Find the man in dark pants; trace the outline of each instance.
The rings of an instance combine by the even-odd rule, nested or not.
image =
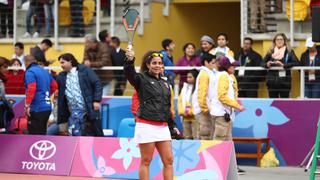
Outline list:
[[[28,128],[29,134],[34,134],[45,135],[47,130],[47,124],[49,117],[51,113],[51,104],[50,97],[57,89],[57,84],[56,82],[49,73],[49,72],[41,67],[36,63],[36,59],[32,56],[28,55],[25,59],[26,71],[25,78],[26,94],[25,111],[28,118]]]
[[[71,22],[71,32],[70,36],[73,37],[83,37],[85,33],[83,15],[82,16],[83,6],[83,0],[70,0]]]
[[[0,23],[1,31],[0,38],[5,38],[8,30],[8,32],[9,38],[13,38],[13,0],[6,0],[8,1],[0,2],[0,19],[1,19]]]
[[[111,46],[113,47],[111,55],[112,59],[112,65],[115,66],[124,66],[125,52],[124,50],[120,48],[120,39],[117,37],[112,37],[111,40]],[[114,73],[114,75],[116,82],[114,90],[114,95],[117,96],[122,96],[125,90],[127,81],[124,75],[123,70],[115,70]]]
[[[60,62],[63,72],[61,72],[57,78],[57,81],[59,85],[58,104],[58,118],[57,120],[58,124],[64,123],[68,122],[68,129],[69,135],[76,136],[103,136],[100,117],[100,103],[102,99],[102,88],[101,83],[98,77],[91,68],[90,68],[78,63],[78,62],[72,54],[67,53],[62,55],[58,58]]]
[[[259,82],[262,81],[263,77],[264,71],[242,70],[241,68],[240,70],[236,72],[236,75],[239,86],[239,97],[254,98],[258,97],[258,90]],[[253,42],[252,38],[247,37],[244,39],[244,43],[242,48],[240,52],[237,54],[235,59],[239,61],[240,62],[240,66],[245,67],[260,67],[261,65],[262,58],[260,54],[253,50],[252,47]]]

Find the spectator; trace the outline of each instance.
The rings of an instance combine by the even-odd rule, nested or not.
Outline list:
[[[0,37],[0,38],[4,38],[7,36],[7,32],[8,32],[9,38],[13,38],[13,6],[14,0],[0,0],[0,20],[1,18],[0,25],[1,30]]]
[[[58,117],[57,111],[58,107],[56,106],[58,106],[57,102],[58,96],[58,91],[57,91],[53,94],[52,111],[49,117],[47,131],[47,133],[45,134],[50,135],[58,135],[60,131],[59,124],[58,126],[57,119],[57,115]]]
[[[45,65],[47,65],[51,63],[53,61],[49,61],[46,59],[45,52],[51,48],[52,46],[52,42],[48,39],[44,39],[41,43],[30,49],[30,55],[34,56],[34,57],[39,64],[39,62]]]
[[[164,167],[163,169],[164,179],[173,179],[173,158],[170,132],[168,126],[168,121],[171,116],[171,98],[170,88],[168,82],[161,77],[161,69],[163,66],[163,55],[159,53],[153,53],[147,58],[148,60],[146,63],[148,70],[143,73],[136,73],[134,66],[134,53],[131,48],[127,48],[124,69],[125,74],[129,81],[134,87],[138,93],[139,99],[138,114],[137,112],[135,131],[134,140],[139,143],[141,159],[139,173],[139,179],[149,179],[150,163],[152,161],[154,149],[158,149]]]
[[[24,48],[24,44],[20,42],[17,42],[14,46],[14,48],[15,54],[13,54],[12,59],[20,59],[18,60],[22,63],[22,67],[25,68],[25,61]]]
[[[107,30],[102,30],[99,34],[99,38],[100,42],[106,43],[108,46],[110,45],[111,41],[109,34]]]
[[[214,128],[213,139],[223,141],[232,141],[232,130],[233,122],[235,119],[235,109],[241,112],[245,110],[243,106],[238,103],[238,88],[237,81],[234,75],[235,71],[235,66],[239,65],[239,62],[235,61],[232,56],[220,56],[219,61],[219,72],[217,76],[217,83],[213,86],[216,92],[212,95],[211,104],[211,111],[210,113],[214,122]],[[237,168],[238,174],[243,174],[246,172],[238,167]]]
[[[183,46],[184,56],[178,60],[176,66],[201,66],[201,62],[200,57],[196,56],[195,53],[195,45],[191,43],[188,43]],[[177,70],[176,69],[175,74],[180,75],[180,80],[179,87],[180,91],[183,85],[187,80],[187,73],[190,71],[186,70]]]
[[[6,76],[6,75],[8,71],[8,67],[10,63],[10,61],[3,57],[0,57],[0,101],[2,96],[3,97],[4,97],[6,93],[5,89],[5,85],[4,85],[7,81],[8,80]]]
[[[111,55],[112,59],[112,65],[115,66],[123,66],[124,64],[125,55],[125,51],[120,48],[120,39],[117,37],[112,37],[111,40],[111,47],[113,47]],[[116,96],[122,96],[125,90],[127,81],[124,75],[123,70],[116,70],[113,72],[116,80],[116,82],[113,95],[114,94]]]
[[[69,130],[69,134],[73,136],[103,136],[102,130],[99,109],[100,111],[100,103],[102,99],[102,87],[99,79],[97,75],[89,68],[79,63],[72,54],[68,53],[62,55],[58,58],[60,62],[63,72],[58,75],[57,80],[59,85],[58,106],[58,124],[64,123],[68,122]]]
[[[196,81],[195,91],[192,98],[192,104],[194,111],[195,117],[198,124],[198,138],[202,140],[212,140],[212,136],[214,132],[214,122],[211,117],[209,112],[210,98],[214,91],[211,80],[213,80],[216,75],[215,68],[217,68],[216,59],[214,55],[208,53],[204,53],[201,58],[202,66]]]
[[[71,32],[70,36],[73,37],[83,37],[85,33],[84,21],[82,12],[83,10],[83,0],[70,0],[71,21]]]
[[[250,26],[251,32],[255,33],[259,33],[264,32],[266,31],[265,12],[266,8],[266,4],[265,0],[249,0],[248,3],[249,3],[250,13]]]
[[[51,30],[53,18],[54,6],[54,0],[41,0],[42,4],[44,5],[45,21],[46,26],[45,27],[46,34],[45,37],[49,37],[53,36],[51,34]]]
[[[6,75],[8,80],[5,84],[6,88],[6,93],[9,94],[25,94],[24,82],[24,78],[25,74],[24,70],[20,69],[12,69],[14,70],[9,70],[9,71]],[[11,62],[11,67],[17,68],[21,68],[22,66],[22,64],[19,59],[13,59]]]
[[[111,54],[111,50],[107,45],[106,43],[99,43],[96,38],[96,37],[90,34],[89,34],[85,36],[85,46],[84,59],[83,63],[88,67],[97,68],[101,68],[104,66],[112,66]],[[108,70],[95,70],[95,72],[98,76],[99,77],[102,84],[103,90],[103,95],[108,95],[109,92],[111,87],[112,73],[112,71]]]
[[[50,97],[57,89],[57,84],[50,74],[36,63],[36,59],[32,56],[28,55],[25,62],[27,68],[25,78],[26,94],[26,98],[25,107],[26,115],[28,118],[28,128],[29,134],[34,134],[45,135],[47,131],[47,124],[49,117],[51,113],[51,104]]]
[[[229,42],[229,40],[227,34],[223,33],[219,33],[217,37],[217,41],[218,47],[217,46],[213,52],[213,54],[217,56],[217,58],[221,55],[234,57],[234,52],[228,47],[227,46]]]
[[[165,67],[174,66],[173,53],[175,46],[174,42],[170,39],[164,39],[162,42],[162,46],[163,50],[160,52],[163,56],[163,63]],[[173,87],[174,85],[174,83],[175,75],[173,70],[165,70],[165,75],[168,79],[168,81]]]
[[[187,73],[187,82],[184,82],[183,87],[180,94],[178,98],[178,109],[179,115],[183,117],[183,129],[184,137],[187,139],[196,139],[197,137],[197,124],[194,115],[192,105],[192,98],[193,92],[194,94],[196,80],[199,72],[195,69],[191,70]]]
[[[306,70],[305,73],[305,96],[309,98],[320,98],[320,71],[318,70]],[[306,41],[306,47],[308,48],[301,56],[301,62],[303,66],[312,66],[310,67],[320,66],[320,54],[317,50],[316,43],[314,43],[310,37]]]
[[[196,52],[196,56],[203,57],[201,56],[205,53],[210,53],[212,54],[214,49],[215,43],[214,45],[214,41],[210,36],[206,35],[203,35],[201,38],[201,49],[200,49]]]
[[[264,72],[262,71],[256,71],[250,70],[246,71],[242,69],[237,72],[237,78],[239,86],[239,97],[256,98],[258,95],[258,89],[259,83],[261,80]],[[260,67],[261,65],[262,59],[261,55],[252,49],[253,42],[253,38],[246,37],[243,42],[243,46],[239,53],[236,56],[236,60],[238,60],[240,64],[240,66],[245,67]]]
[[[26,17],[26,31],[24,35],[23,34],[23,38],[30,38],[31,36],[32,28],[31,23],[31,19],[35,16],[37,20],[36,19],[37,29],[32,36],[34,38],[38,38],[40,34],[41,30],[42,16],[40,15],[42,11],[42,3],[38,0],[30,0],[29,6]]]
[[[0,133],[4,132],[6,131],[5,120],[5,113],[6,107],[4,103],[3,103],[5,99],[5,87],[4,83],[7,82],[7,79],[5,75],[7,73],[9,64],[10,62],[6,58],[2,57],[0,57]]]
[[[235,118],[235,114],[234,109],[239,111],[243,111],[244,107],[240,105],[237,101],[238,93],[236,77],[234,76],[235,66],[239,64],[233,58],[229,56],[230,57],[220,57],[219,62],[219,70],[220,72],[218,76],[218,82],[216,85],[217,90],[217,94],[212,102],[213,107],[211,113],[215,122],[215,127],[214,136],[213,136],[215,140],[232,141],[232,123]]]
[[[285,34],[281,33],[274,36],[272,47],[269,50],[263,61],[262,65],[268,69],[267,76],[267,84],[270,98],[288,98],[290,93],[291,87],[291,74],[290,67],[296,66],[300,64],[294,52],[289,45],[288,40]],[[273,67],[282,67],[282,70],[275,70],[269,69],[269,68]]]

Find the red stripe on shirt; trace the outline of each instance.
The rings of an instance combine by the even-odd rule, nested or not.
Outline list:
[[[57,88],[58,90],[58,85],[56,81],[54,80],[52,80],[50,86],[50,95],[51,95],[56,92]]]
[[[157,121],[147,120],[142,118],[136,117],[136,122],[143,123],[151,125],[160,126],[167,126],[168,125],[167,122],[161,122]]]
[[[27,89],[26,100],[26,104],[31,104],[35,95],[36,91],[36,90],[37,85],[35,81],[34,83],[32,83],[28,84]]]

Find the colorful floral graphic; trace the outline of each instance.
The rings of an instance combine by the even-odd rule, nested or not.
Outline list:
[[[112,156],[113,159],[123,159],[123,167],[127,170],[129,167],[132,161],[132,158],[140,158],[140,151],[138,147],[137,148],[137,144],[134,140],[130,140],[126,138],[120,138],[119,142],[120,144],[121,149],[117,150]]]
[[[114,174],[116,173],[114,169],[111,167],[106,166],[105,159],[103,157],[99,156],[98,160],[96,165],[97,169],[93,176],[96,177],[102,177]]]
[[[174,171],[177,176],[184,174],[185,170],[190,169],[192,169],[196,167],[200,159],[200,157],[197,151],[198,151],[201,145],[199,141],[191,141],[185,140],[183,141],[176,141],[176,142],[172,144],[174,158]]]
[[[237,114],[236,119],[234,123],[234,127],[239,128],[246,128],[253,127],[253,133],[254,137],[267,137],[268,135],[268,124],[275,125],[281,125],[286,123],[290,120],[282,113],[282,111],[275,107],[271,106],[273,100],[267,100],[261,101],[258,103],[255,101],[247,100],[242,102],[243,106],[247,109],[246,110]]]

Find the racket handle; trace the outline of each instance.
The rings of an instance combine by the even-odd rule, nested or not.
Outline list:
[[[128,49],[131,51],[133,49],[133,45],[132,42],[129,41],[128,45]]]

